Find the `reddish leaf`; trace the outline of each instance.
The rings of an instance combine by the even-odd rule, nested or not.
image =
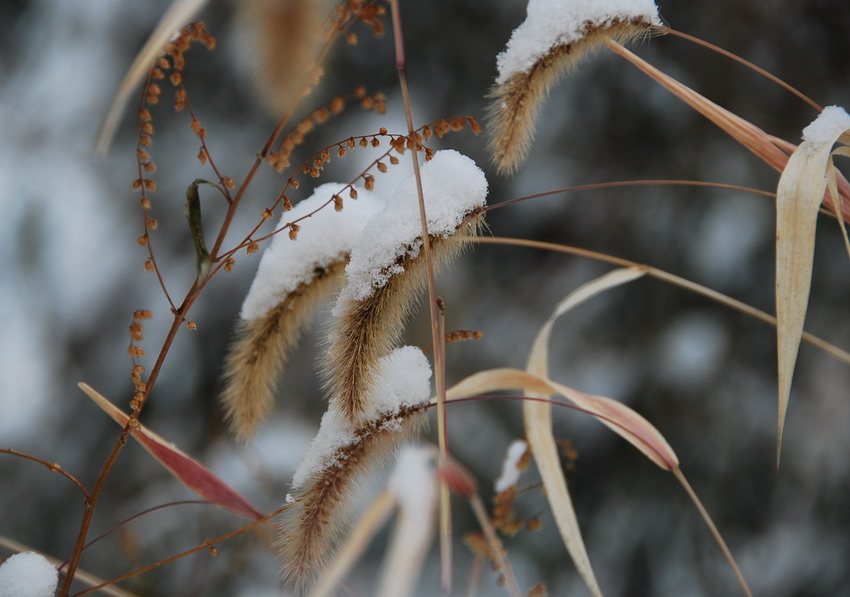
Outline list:
[[[197,461],[163,438],[139,423],[131,432],[132,436],[174,476],[189,489],[201,498],[221,506],[238,515],[253,519],[261,518],[263,514],[223,481]],[[104,397],[84,382],[77,385],[103,410],[121,426],[126,426],[129,419],[128,415],[116,407]]]

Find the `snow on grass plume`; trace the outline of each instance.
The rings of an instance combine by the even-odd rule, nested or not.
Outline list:
[[[324,365],[332,404],[353,423],[361,422],[369,408],[366,393],[375,374],[377,360],[395,344],[415,299],[425,286],[425,261],[420,254],[423,242],[415,179],[411,176],[402,182],[383,210],[370,220],[351,252],[351,260],[346,270],[346,282],[333,312],[335,320]],[[435,268],[447,262],[458,254],[464,243],[456,241],[475,235],[482,222],[482,216],[477,210],[486,204],[487,180],[472,160],[454,151],[440,151],[422,166],[421,173],[428,227]]]
[[[657,8],[652,0],[530,0],[527,6],[527,18],[513,33],[505,50],[497,56],[498,75],[490,96],[492,100],[488,110],[491,156],[500,173],[507,174],[514,172],[526,157],[533,139],[536,119],[540,107],[559,78],[578,63],[583,54],[608,39],[626,41],[645,33],[651,25],[660,24]]]
[[[327,559],[329,549],[339,537],[344,502],[358,480],[364,477],[404,440],[417,430],[423,419],[420,415],[428,406],[431,393],[430,381],[431,373],[430,365],[421,350],[410,346],[397,349],[379,361],[379,372],[369,394],[376,399],[371,401],[366,423],[354,425],[331,404],[322,420],[319,431],[294,475],[295,504],[283,514],[284,532],[278,545],[284,562],[284,574],[292,584],[305,585]]]
[[[284,232],[278,233],[264,253],[249,292],[243,304],[236,337],[226,360],[222,401],[231,428],[240,439],[248,439],[272,409],[278,381],[290,349],[297,341],[315,306],[334,289],[341,275],[351,249],[367,221],[381,207],[378,198],[364,189],[356,188],[358,199],[346,201],[344,210],[337,211],[330,205],[324,205],[346,186],[338,183],[327,183],[317,188],[312,195],[281,216],[279,227],[309,215],[302,223],[295,241]]]

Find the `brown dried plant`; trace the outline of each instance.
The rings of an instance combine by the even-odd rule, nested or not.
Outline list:
[[[404,255],[391,268],[400,272],[390,276],[386,284],[364,299],[344,304],[332,333],[326,357],[323,362],[331,403],[353,422],[362,422],[362,415],[367,407],[369,389],[373,383],[378,360],[399,340],[404,324],[425,284],[425,267],[424,252],[414,256]],[[436,268],[447,265],[459,254],[465,244],[477,235],[483,225],[481,213],[469,213],[450,237],[432,236],[430,240]]]
[[[537,115],[552,88],[561,77],[577,66],[581,59],[604,44],[605,40],[612,39],[627,42],[649,35],[651,22],[643,19],[635,19],[630,21],[618,20],[601,24],[588,22],[578,41],[553,46],[526,71],[516,72],[504,81],[494,85],[490,91],[487,112],[489,148],[493,162],[500,174],[511,174],[519,168],[529,152],[534,137]]]
[[[272,410],[277,387],[290,350],[294,347],[317,305],[334,291],[345,266],[346,258],[316,270],[314,278],[308,283],[303,283],[287,295],[263,317],[239,321],[233,343],[229,350],[225,363],[224,386],[221,395],[226,417],[236,437],[244,441],[251,437],[259,424]]]
[[[304,486],[294,496],[294,506],[282,516],[284,531],[277,543],[283,562],[283,574],[288,583],[303,589],[315,578],[330,555],[331,549],[344,532],[348,498],[356,485],[383,464],[400,444],[417,433],[425,422],[424,414],[427,405],[402,407],[397,412],[381,413],[354,429],[352,442],[334,451],[328,464],[308,479]]]

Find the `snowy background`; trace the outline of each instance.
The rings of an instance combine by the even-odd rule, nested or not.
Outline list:
[[[125,117],[108,159],[92,158],[95,131],[124,72],[168,2],[5,0],[0,4],[0,253],[4,256],[0,294],[0,444],[54,461],[90,486],[118,435],[118,428],[75,387],[83,379],[122,407],[131,396],[127,327],[136,308],[154,311],[145,327],[149,369],[171,316],[135,240],[143,228],[137,195],[129,188],[135,172],[133,117]],[[757,595],[850,596],[850,472],[845,455],[850,451],[850,368],[807,345],[802,348],[787,422],[782,470],[775,473],[775,339],[769,326],[659,282],[646,279],[594,300],[559,323],[553,336],[552,371],[558,382],[625,401],[657,425],[680,456],[683,470],[710,510]],[[625,179],[692,178],[773,189],[778,176],[621,59],[599,54],[557,87],[543,112],[530,160],[513,179],[500,179],[489,166],[482,141],[468,132],[452,133],[434,147],[456,149],[472,157],[488,174],[491,203],[573,184]],[[648,187],[546,197],[489,213],[491,233],[565,243],[645,262],[720,290],[766,311],[772,311],[774,217],[769,200],[727,191]],[[315,366],[328,310],[319,315],[288,367],[277,411],[252,445],[239,447],[226,435],[216,403],[221,361],[259,259],[256,253],[213,282],[191,312],[198,331],[181,331],[142,421],[209,466],[264,511],[278,507],[325,408]],[[556,415],[556,434],[572,441],[580,456],[569,481],[592,560],[606,596],[735,595],[734,581],[698,515],[673,480],[596,422],[568,411]],[[523,365],[535,332],[561,296],[609,268],[584,259],[508,247],[482,246],[466,254],[437,283],[448,306],[448,328],[480,329],[483,340],[449,346],[449,382],[482,368]],[[843,0],[660,2],[660,14],[669,25],[718,44],[772,71],[823,104],[850,105],[850,6]],[[415,115],[420,123],[455,114],[483,118],[484,97],[496,74],[495,58],[524,16],[524,3],[438,0],[402,4]],[[240,45],[228,2],[212,2],[202,15],[220,45],[213,53],[193,46],[186,66],[190,97],[207,129],[213,155],[226,174],[240,181],[275,122],[256,101],[235,48]],[[777,136],[796,141],[815,113],[802,102],[740,66],[675,38],[655,38],[635,50],[657,66]],[[82,513],[82,499],[71,483],[31,462],[0,454],[0,534],[61,558],[69,556]],[[194,276],[195,256],[182,213],[186,185],[211,173],[196,161],[197,145],[184,115],[175,115],[165,99],[155,113],[156,246],[168,286],[178,301]],[[124,588],[143,595],[279,595],[277,562],[261,536],[251,534],[220,544],[217,559],[203,552],[127,582]],[[239,527],[243,522],[210,506],[184,505],[161,511],[123,527],[85,552],[82,567],[107,579],[156,561]],[[352,108],[311,136],[302,154],[350,135],[404,128],[389,35],[375,40],[361,27],[359,45],[334,52],[317,103],[361,85],[388,94],[389,114],[382,118]],[[490,402],[455,406],[449,412],[453,454],[476,473],[486,493],[500,470],[502,453],[522,432],[519,404]],[[111,476],[94,520],[93,535],[148,507],[193,497],[135,444],[127,446]],[[847,348],[850,344],[850,271],[837,228],[821,220],[807,330]],[[541,515],[544,529],[506,542],[523,587],[545,580],[552,595],[584,594],[538,491],[519,501],[520,515]],[[245,233],[275,196],[283,180],[266,171],[253,186],[235,230]],[[367,595],[387,536],[383,536],[350,584]],[[327,180],[348,180],[367,163],[356,151],[329,170]],[[430,342],[427,321],[420,312],[404,341],[425,348]],[[222,201],[203,196],[206,222],[222,216]],[[431,558],[421,595],[434,595],[437,563]],[[457,534],[476,529],[458,501]],[[389,186],[407,173],[400,164],[376,183]],[[459,587],[470,557],[457,549]],[[501,594],[487,575],[481,594]]]

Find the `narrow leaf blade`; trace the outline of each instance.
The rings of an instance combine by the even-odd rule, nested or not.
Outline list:
[[[263,514],[223,481],[197,461],[157,434],[140,424],[131,430],[131,435],[179,481],[202,499],[215,503],[236,514],[253,519],[261,518]],[[87,384],[77,384],[97,405],[120,425],[125,426],[129,420],[129,416]]]
[[[790,397],[790,391],[806,314],[811,284],[817,217],[828,184],[827,175],[832,145],[844,132],[841,127],[850,124],[850,118],[843,112],[843,118],[827,122],[819,118],[804,130],[804,139],[788,160],[779,181],[777,193],[776,266],[777,353],[778,367],[778,410],[777,467],[780,461],[785,418]],[[821,116],[835,115],[836,110],[832,107],[826,109]],[[831,122],[832,130],[824,130]]]
[[[541,476],[555,521],[565,546],[590,592],[597,597],[602,594],[590,562],[570,496],[558,453],[557,445],[552,429],[551,405],[547,402],[527,401],[522,404],[526,435],[536,464]],[[554,323],[558,317],[606,290],[622,285],[643,276],[646,271],[636,268],[621,268],[613,271],[582,286],[567,296],[559,303],[550,317],[539,330],[531,350],[527,368],[530,373],[546,378],[548,374],[548,345]],[[528,389],[530,395],[543,398],[549,397]]]

